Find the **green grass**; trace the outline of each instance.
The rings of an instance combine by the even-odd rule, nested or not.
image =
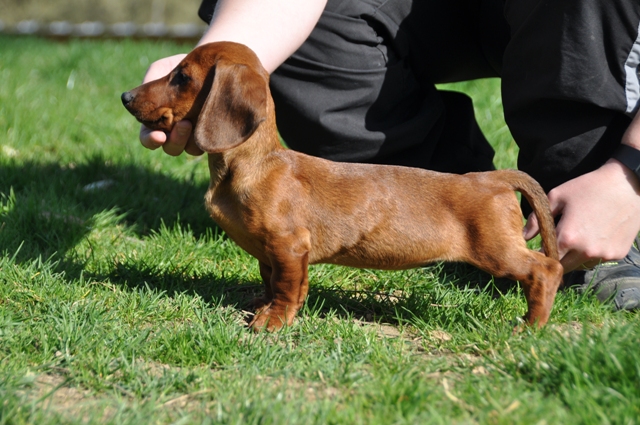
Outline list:
[[[202,198],[207,184],[206,160],[184,156],[176,158],[142,148],[137,140],[138,126],[120,104],[119,93],[137,85],[151,60],[188,49],[174,44],[98,41],[55,43],[37,39],[2,37],[0,100],[0,424],[112,423],[117,424],[193,423],[250,424],[394,424],[438,423],[527,424],[584,423],[637,424],[640,416],[640,317],[636,314],[614,313],[591,297],[568,291],[559,295],[548,328],[511,335],[512,323],[526,308],[522,293],[465,266],[441,265],[401,272],[358,270],[323,265],[312,267],[310,298],[293,326],[275,334],[253,334],[244,325],[246,303],[260,290],[257,263],[217,230],[204,211]],[[475,100],[479,122],[498,152],[497,167],[514,167],[516,150],[502,119],[498,81],[487,80],[447,87],[467,91]]]

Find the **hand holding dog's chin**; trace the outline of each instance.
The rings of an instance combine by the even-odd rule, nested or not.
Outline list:
[[[609,160],[605,165],[596,170],[569,181],[553,189],[548,195],[553,216],[562,215],[557,227],[559,253],[565,273],[580,268],[590,268],[602,261],[618,260],[625,257],[640,229],[640,182],[632,172],[616,160]],[[529,239],[537,233],[537,221],[531,218],[524,229],[525,238]]]
[[[142,145],[150,150],[154,150],[164,145],[168,139],[167,134],[161,131],[154,131],[143,125],[141,125],[140,133],[139,138]]]
[[[196,145],[192,137],[192,124],[188,121],[180,121],[175,125],[170,133],[151,129],[143,125],[141,127],[139,138],[142,145],[147,148],[153,150],[162,147],[165,153],[172,156],[179,156],[183,151],[195,156],[201,155],[203,153]],[[148,69],[143,79],[143,84],[163,77],[172,71],[187,54],[179,54],[160,59],[152,63]]]
[[[143,146],[149,149],[154,150],[161,147],[166,154],[173,156],[179,156],[183,151],[191,155],[196,156],[202,155],[203,151],[198,148],[193,139],[192,131],[193,127],[190,121],[183,120],[175,124],[171,132],[168,134],[162,131],[152,130],[142,124],[140,134],[140,141]]]

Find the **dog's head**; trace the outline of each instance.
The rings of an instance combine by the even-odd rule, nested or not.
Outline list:
[[[160,79],[149,82],[122,94],[121,99],[127,110],[140,122],[151,129],[170,132],[177,121],[188,120],[194,124],[194,139],[199,148],[208,153],[218,153],[236,146],[248,139],[267,116],[268,76],[256,55],[247,46],[230,42],[217,42],[203,45],[195,49],[185,57],[171,73]]]

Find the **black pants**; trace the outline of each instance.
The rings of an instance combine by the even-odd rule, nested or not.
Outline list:
[[[280,133],[291,148],[310,154],[339,161],[370,162],[405,165],[459,173],[492,169],[493,151],[476,124],[470,99],[464,95],[436,90],[433,84],[487,77],[501,77],[506,121],[520,149],[518,167],[534,176],[547,191],[567,180],[599,167],[606,160],[620,140],[638,106],[638,81],[640,1],[630,0],[330,0],[320,20],[305,44],[273,74],[271,82]],[[211,4],[205,0],[200,16],[210,17]]]

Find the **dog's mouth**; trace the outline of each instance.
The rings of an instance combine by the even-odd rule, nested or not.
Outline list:
[[[145,113],[141,113],[138,111],[130,111],[135,118],[142,124],[147,127],[153,130],[158,130],[167,132],[171,131],[175,123],[174,116],[170,109],[164,109],[166,110],[157,111],[160,115],[156,118],[148,116],[150,115]]]
[[[166,120],[163,118],[159,118],[161,119],[151,121],[143,119],[138,119],[139,122],[145,126],[152,130],[158,130],[168,132],[170,132],[173,126],[172,125],[170,126],[166,124]]]

